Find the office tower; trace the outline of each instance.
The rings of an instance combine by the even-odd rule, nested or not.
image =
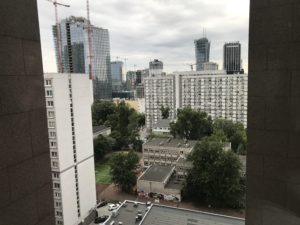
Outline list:
[[[175,106],[175,80],[174,76],[160,76],[154,77],[145,78],[145,102],[146,124],[149,129],[155,124],[156,124],[158,120],[162,119],[161,112],[160,110],[161,106],[168,107],[170,108],[170,119],[174,118],[176,113]]]
[[[241,56],[241,44],[238,42],[233,42],[229,43],[225,43],[224,46],[224,50],[223,63],[224,69],[227,73],[228,74],[236,74],[241,72],[242,68],[241,61],[242,63]]]
[[[203,70],[205,71],[209,70],[208,71],[214,70],[218,70],[219,66],[217,63],[211,62],[205,62],[207,63],[203,63]]]
[[[122,88],[122,83],[123,71],[123,67],[124,65],[122,61],[113,61],[112,63],[111,61],[111,66],[112,84],[112,90],[115,91],[120,91]]]
[[[65,19],[60,22],[62,53],[62,62],[63,72],[68,73],[82,73],[89,74],[89,62],[88,57],[89,55],[87,25],[87,19],[80,17],[74,17],[72,16]],[[92,25],[92,64],[94,80],[93,82],[94,90],[94,99],[110,99],[112,94],[111,68],[110,59],[110,52],[109,33],[107,29],[99,28]],[[53,32],[56,54],[58,56],[57,35],[57,31],[56,26],[53,26]],[[58,57],[56,58],[58,64]]]
[[[210,43],[208,39],[204,37],[205,38],[201,38],[194,41],[195,47],[196,65],[197,72],[198,71],[200,71],[204,69],[203,67],[203,63],[209,62],[210,56]]]
[[[176,115],[176,110],[185,107],[190,107],[193,109],[199,109],[205,112],[214,118],[222,118],[242,123],[245,126],[247,126],[247,116],[248,76],[245,74],[233,75],[229,75],[224,71],[191,71],[187,72],[176,72],[172,75],[168,75],[164,77],[150,78],[145,79],[146,124],[149,129],[161,118],[160,105],[171,107],[171,115],[170,119],[174,119]]]
[[[77,224],[88,217],[96,204],[96,193],[94,164],[92,123],[91,112],[91,94],[92,84],[88,77],[84,74],[65,74],[44,74],[49,138],[52,176],[55,216],[56,224]]]
[[[156,59],[154,61],[150,61],[149,64],[149,74],[151,77],[160,76],[162,75],[163,69],[163,62]]]

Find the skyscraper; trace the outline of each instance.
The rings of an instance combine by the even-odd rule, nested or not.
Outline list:
[[[91,110],[92,98],[91,92],[92,86],[88,76],[84,74],[63,74],[44,74],[47,113],[48,123],[48,130],[50,150],[51,166],[54,202],[54,207],[56,224],[78,224],[83,220],[89,218],[96,204],[96,193],[94,163],[93,148],[93,140]]]
[[[226,70],[227,74],[235,74],[240,73],[242,69],[241,62],[242,62],[241,57],[241,44],[238,42],[233,42],[229,43],[225,43],[224,46],[224,55],[223,62],[224,70]]]
[[[58,72],[75,73],[89,73],[89,67],[88,58],[89,54],[88,49],[88,44],[87,21],[85,18],[72,16],[65,19],[60,22],[62,53],[61,51],[62,59],[62,65],[63,71]],[[92,51],[91,53],[92,57],[94,81],[93,80],[94,90],[94,99],[110,99],[112,94],[111,64],[110,63],[110,52],[109,33],[107,29],[99,28],[92,25]],[[53,26],[53,32],[56,54],[57,64],[59,59],[58,57],[57,32],[56,26]]]
[[[195,47],[196,65],[197,71],[200,71],[204,69],[203,67],[203,63],[209,62],[210,54],[210,43],[208,39],[204,37],[205,38],[201,38],[194,41]]]
[[[149,62],[149,71],[150,77],[159,76],[161,76],[163,71],[163,62],[156,59],[153,61]]]
[[[120,91],[122,86],[123,68],[123,62],[121,61],[113,61],[112,63],[111,61],[111,65],[112,83],[112,90],[115,91]]]

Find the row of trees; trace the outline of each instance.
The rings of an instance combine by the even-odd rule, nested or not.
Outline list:
[[[95,141],[94,145],[95,149],[95,155],[97,159],[101,159],[108,151],[126,149],[130,147],[136,150],[141,150],[142,142],[139,137],[139,129],[145,125],[145,118],[144,114],[141,114],[132,108],[131,108],[123,101],[117,104],[112,101],[97,100],[92,106],[93,122],[94,126],[100,125],[104,125],[111,128],[112,131],[109,137],[105,137],[100,135]]]
[[[247,139],[246,130],[241,123],[235,123],[229,120],[221,119],[216,119],[214,120],[204,112],[198,110],[194,110],[190,108],[185,108],[177,110],[177,121],[170,123],[171,133],[174,137],[178,137],[183,138],[190,140],[200,140],[206,137],[212,137],[215,141],[218,140],[222,142],[231,142],[232,146],[232,150],[236,153],[241,154],[246,154],[246,147]]]

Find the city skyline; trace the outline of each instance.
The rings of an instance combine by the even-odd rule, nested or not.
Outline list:
[[[109,30],[111,38],[111,60],[115,61],[117,56],[124,58],[128,58],[126,71],[134,69],[134,64],[139,69],[147,68],[149,61],[157,58],[161,60],[165,63],[165,71],[169,73],[178,70],[188,71],[190,68],[187,64],[193,63],[195,60],[193,40],[203,37],[203,29],[205,28],[207,37],[211,42],[211,61],[217,62],[222,69],[223,55],[222,50],[225,42],[238,41],[242,44],[242,57],[245,69],[247,73],[248,62],[248,20],[249,0],[238,1],[232,0],[225,2],[218,0],[209,1],[205,0],[200,2],[192,0],[186,2],[176,1],[164,1],[155,0],[144,2],[136,2],[132,0],[125,1],[122,7],[119,7],[119,2],[105,0],[100,3],[96,2],[91,2],[91,21],[93,25],[105,28]],[[56,68],[53,41],[49,36],[51,32],[51,26],[55,24],[54,17],[54,10],[49,10],[49,4],[45,1],[39,1],[39,13],[44,70],[46,72],[55,72]],[[64,3],[71,3],[71,8],[59,8],[59,18],[61,19],[71,15],[86,17],[85,6],[85,1],[75,1],[69,2],[65,0]]]

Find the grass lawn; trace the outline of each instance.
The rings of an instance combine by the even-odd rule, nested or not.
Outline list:
[[[119,151],[115,152],[112,152],[105,155],[104,159],[100,161],[95,163],[96,182],[96,183],[103,184],[111,184],[112,182],[111,183],[110,169],[109,161],[111,157],[115,154],[120,153],[126,153],[129,151]],[[143,157],[141,153],[138,153],[139,158]]]
[[[106,161],[97,162],[95,166],[96,178],[96,183],[105,184],[110,184],[111,182],[111,177],[109,173],[110,169],[110,165],[108,164],[108,160],[104,160]]]

